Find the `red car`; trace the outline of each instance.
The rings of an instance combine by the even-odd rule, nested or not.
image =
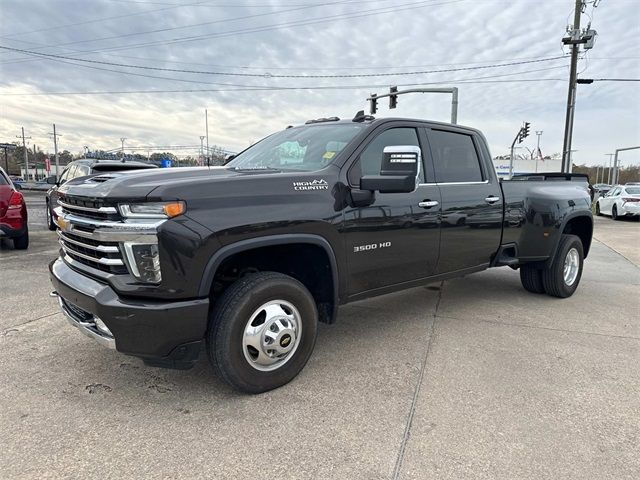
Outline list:
[[[14,186],[12,182],[0,166],[0,238],[7,237],[13,239],[15,249],[27,249],[29,244],[29,237],[27,221],[27,210],[23,195]]]

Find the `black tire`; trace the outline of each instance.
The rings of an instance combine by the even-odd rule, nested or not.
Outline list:
[[[49,201],[47,201],[46,204],[46,214],[47,226],[49,230],[54,231],[55,231],[57,227],[54,221],[53,220],[53,214],[51,210]]]
[[[542,270],[537,265],[531,264],[525,264],[520,267],[520,278],[523,286],[528,292],[540,294],[545,293],[545,291],[542,279]]]
[[[597,216],[602,216],[602,214],[600,210],[600,206],[598,201],[597,203],[596,201],[595,210]]]
[[[544,288],[547,294],[555,297],[564,298],[570,297],[576,290],[581,278],[584,256],[582,243],[579,237],[572,235],[563,234],[558,245],[555,257],[550,267],[542,270],[542,280]],[[565,282],[564,273],[564,264],[568,254],[573,249],[577,250],[578,260],[578,271],[574,281],[569,285]]]
[[[620,218],[617,213],[617,208],[615,204],[614,204],[612,208],[612,219],[615,220],[619,220]]]
[[[231,285],[216,302],[210,316],[206,342],[208,358],[219,376],[234,388],[247,393],[261,393],[283,386],[294,378],[306,364],[314,348],[317,331],[318,312],[313,297],[304,285],[292,277],[276,272],[260,272],[245,276]],[[245,356],[243,338],[247,323],[253,314],[263,305],[271,300],[280,300],[288,302],[296,308],[300,314],[301,334],[297,348],[283,365],[274,370],[264,371],[254,368]]]
[[[24,234],[20,236],[13,239],[14,247],[17,250],[24,250],[28,248],[29,244],[29,234],[28,229],[27,229]]]

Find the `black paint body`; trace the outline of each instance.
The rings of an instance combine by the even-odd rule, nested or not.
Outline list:
[[[83,197],[113,205],[125,202],[184,200],[187,212],[160,225],[158,237],[162,275],[161,285],[143,285],[128,275],[114,275],[80,266],[63,256],[51,264],[53,286],[64,295],[70,296],[88,311],[99,315],[114,333],[118,351],[145,357],[166,357],[183,343],[202,341],[208,325],[208,307],[217,300],[213,290],[215,273],[230,255],[239,255],[257,248],[296,245],[314,245],[327,254],[331,296],[327,321],[333,321],[339,304],[460,275],[503,264],[500,255],[509,251],[510,266],[532,261],[550,261],[567,223],[576,217],[592,225],[587,181],[498,181],[484,137],[478,130],[452,125],[406,119],[381,119],[363,122],[366,126],[336,157],[330,165],[317,172],[237,171],[226,167],[165,169],[128,173],[90,188],[82,181],[68,183],[61,188],[65,195]],[[348,171],[368,143],[384,130],[406,126],[417,128],[422,156],[420,182],[412,193],[373,193],[367,206],[353,206],[359,185],[350,185]],[[431,129],[456,131],[471,135],[482,164],[482,181],[466,183],[436,183],[430,143]],[[80,279],[85,276],[101,286],[101,296],[89,300]],[[295,190],[294,182],[326,181],[327,189]],[[307,258],[296,258],[313,276],[317,267]],[[435,208],[422,208],[417,204],[427,200],[439,202]],[[584,234],[585,254],[590,248],[591,230]],[[484,199],[494,196],[500,199],[491,205]]]

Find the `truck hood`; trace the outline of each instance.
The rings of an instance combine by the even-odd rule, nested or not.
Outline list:
[[[309,172],[272,170],[267,169],[236,170],[226,167],[189,167],[185,168],[168,168],[130,172],[114,172],[70,181],[61,186],[59,190],[60,194],[113,203],[124,201],[161,201],[197,199],[220,197],[227,198],[248,195],[270,195],[276,192],[283,194],[294,192],[330,190],[329,184],[334,177],[330,172]],[[265,187],[265,179],[269,183]]]
[[[235,170],[225,167],[188,167],[184,168],[173,168],[140,170],[125,172],[109,172],[91,177],[84,177],[67,182],[59,188],[59,192],[64,195],[113,200],[123,199],[132,200],[136,199],[143,200],[150,196],[155,190],[169,187],[173,190],[182,185],[186,187],[195,183],[223,180],[246,176],[266,175],[281,172],[274,170]]]

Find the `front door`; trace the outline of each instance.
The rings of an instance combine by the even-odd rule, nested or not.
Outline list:
[[[488,264],[492,256],[499,248],[502,230],[503,204],[501,189],[495,174],[490,174],[489,168],[493,168],[487,152],[483,152],[480,141],[468,131],[452,129],[442,130],[430,128],[427,132],[434,163],[435,176],[442,198],[442,214],[440,256],[436,272],[440,274],[477,267]]]
[[[348,176],[352,188],[357,188],[361,175],[379,175],[385,146],[419,146],[422,152],[422,162],[419,167],[419,184],[413,193],[385,193],[375,192],[375,201],[367,207],[349,208],[345,211],[344,233],[349,271],[349,294],[351,295],[433,275],[438,258],[440,197],[438,186],[425,184],[431,172],[428,150],[419,139],[419,130],[413,126],[392,126],[378,133],[361,150],[356,161],[350,168]],[[430,167],[425,177],[425,165]]]

